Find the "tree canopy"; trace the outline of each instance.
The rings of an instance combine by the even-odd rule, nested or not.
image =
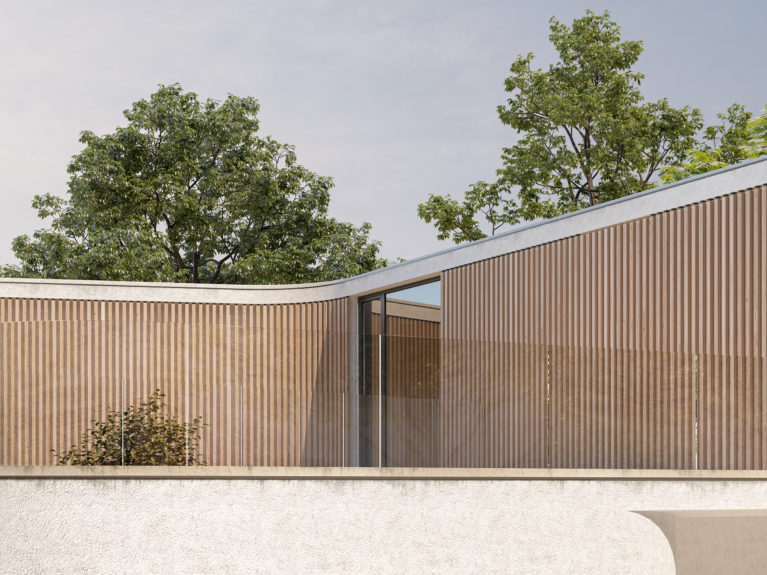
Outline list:
[[[605,11],[601,16],[587,10],[585,17],[575,19],[569,27],[551,18],[549,38],[558,53],[558,60],[545,70],[534,67],[534,54],[519,56],[513,63],[505,83],[508,100],[497,108],[500,120],[520,134],[515,144],[502,150],[502,164],[495,182],[478,182],[471,186],[461,202],[449,196],[431,195],[418,209],[419,216],[437,227],[439,239],[451,238],[457,243],[483,238],[487,227],[492,234],[505,225],[555,216],[597,204],[652,187],[651,179],[664,166],[677,163],[695,143],[695,134],[702,126],[702,115],[698,109],[672,107],[666,99],[646,102],[639,88],[644,75],[632,69],[642,51],[642,41],[621,41],[620,28]]]
[[[167,416],[163,395],[158,389],[148,398],[140,402],[138,406],[131,406],[122,412],[111,410],[103,421],[92,421],[93,427],[86,431],[79,442],[62,453],[52,452],[59,464],[84,465],[200,465],[204,463],[200,450],[200,435],[203,425],[201,418],[196,418],[189,423],[180,422],[176,416]]]
[[[378,257],[379,243],[369,239],[370,224],[357,227],[328,216],[332,179],[315,174],[298,163],[294,147],[257,135],[259,103],[253,98],[229,95],[223,102],[210,99],[203,102],[177,85],[161,86],[149,99],[136,102],[124,114],[128,124],[103,137],[86,130],[79,138],[85,148],[70,161],[67,199],[50,194],[36,196],[32,204],[41,218],[50,218],[50,227],[14,239],[13,250],[20,263],[2,267],[2,275],[43,278],[224,283],[296,283],[326,280],[370,271],[387,263]]]
[[[747,159],[756,158],[767,154],[767,106],[762,114],[756,118],[740,104],[732,104],[725,113],[716,114],[720,123],[707,127],[704,131],[701,143],[688,151],[680,164],[665,167],[661,172],[660,177],[665,182],[677,181],[693,175],[704,173],[731,165]]]

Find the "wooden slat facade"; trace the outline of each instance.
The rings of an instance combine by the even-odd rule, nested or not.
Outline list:
[[[608,468],[767,469],[767,187],[757,187],[442,272],[442,323],[395,317],[388,319],[386,423],[387,464],[406,466]],[[166,393],[170,410],[182,417],[201,416],[206,424],[202,446],[208,463],[225,465],[348,465],[346,438],[356,435],[356,422],[348,422],[351,339],[347,299],[301,304],[265,305],[185,304],[0,298],[0,465],[52,464],[50,449],[61,450],[75,443],[91,420],[102,418],[108,408],[120,408],[120,380],[126,380],[126,406],[160,388]],[[359,399],[359,409],[371,422],[370,442],[375,451],[378,407],[375,389]],[[376,350],[367,369],[378,372]]]
[[[170,412],[183,419],[201,416],[205,425],[201,447],[208,465],[342,465],[345,461],[346,409],[348,405],[348,312],[346,299],[294,305],[227,305],[19,299],[0,299],[0,465],[52,465],[51,449],[62,450],[75,443],[92,420],[103,418],[108,409],[120,409],[122,379],[125,383],[125,405],[134,404],[158,388],[165,393]]]
[[[442,464],[450,466],[494,467],[765,469],[767,464],[767,189],[759,187],[443,272]]]

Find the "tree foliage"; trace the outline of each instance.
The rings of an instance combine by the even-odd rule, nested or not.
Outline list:
[[[621,41],[620,28],[605,11],[601,16],[588,11],[569,27],[551,18],[549,38],[558,52],[558,60],[546,70],[534,67],[534,54],[519,56],[511,66],[505,87],[509,95],[506,103],[498,107],[499,119],[520,134],[515,144],[503,150],[497,182],[476,182],[465,194],[463,201],[435,195],[419,206],[419,216],[437,227],[440,239],[452,238],[456,243],[478,239],[485,235],[482,223],[494,233],[504,225],[554,216],[591,206],[652,187],[651,178],[664,166],[678,162],[694,144],[696,132],[703,126],[700,110],[688,108],[675,109],[664,99],[653,102],[645,101],[639,88],[644,75],[632,69],[642,51],[641,41]]]
[[[176,416],[168,416],[165,412],[164,394],[157,390],[148,399],[141,401],[138,407],[130,406],[124,412],[110,411],[104,421],[92,421],[93,426],[84,433],[80,442],[62,453],[51,450],[60,465],[139,465],[203,465],[204,461],[200,452],[200,434],[203,424],[200,417],[187,424],[179,421]]]
[[[184,92],[179,85],[162,86],[149,99],[136,102],[124,114],[128,124],[103,137],[86,130],[79,137],[85,148],[69,164],[68,199],[49,194],[35,197],[33,205],[41,218],[51,218],[51,227],[15,238],[12,249],[21,264],[3,267],[3,275],[46,278],[223,283],[296,283],[325,280],[365,272],[388,263],[378,258],[379,243],[369,239],[370,224],[359,227],[330,218],[328,212],[332,179],[313,173],[298,163],[294,147],[257,135],[259,103],[253,98],[229,95],[222,103],[211,99],[201,102],[193,92]]]
[[[661,173],[661,179],[665,182],[677,181],[693,175],[704,173],[731,165],[747,159],[756,158],[767,154],[767,106],[762,114],[756,118],[740,104],[732,104],[725,113],[716,114],[720,123],[707,127],[703,134],[702,141],[697,147],[690,149],[679,164],[665,167]]]

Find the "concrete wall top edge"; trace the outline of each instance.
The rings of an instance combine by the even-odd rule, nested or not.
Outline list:
[[[767,481],[767,470],[697,470],[581,469],[525,468],[513,469],[491,468],[404,468],[302,467],[235,467],[231,466],[177,467],[117,467],[109,466],[81,467],[59,466],[0,466],[0,479],[132,479],[269,480],[462,480],[582,480],[646,481],[669,480]]]
[[[302,303],[360,296],[436,277],[443,271],[573,236],[767,184],[767,155],[760,158],[636,194],[554,219],[519,226],[501,235],[454,247],[351,278],[313,284],[256,286],[226,285],[221,286],[133,282],[117,282],[0,278],[0,297],[19,298],[170,302],[183,303],[272,304]]]

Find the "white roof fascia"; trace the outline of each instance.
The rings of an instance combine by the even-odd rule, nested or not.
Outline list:
[[[0,298],[25,298],[202,303],[263,304],[297,303],[328,300],[378,292],[437,276],[442,271],[559,240],[599,229],[767,184],[767,155],[759,158],[642,192],[552,219],[518,226],[503,234],[448,249],[354,277],[314,284],[258,286],[94,281],[0,278]]]

